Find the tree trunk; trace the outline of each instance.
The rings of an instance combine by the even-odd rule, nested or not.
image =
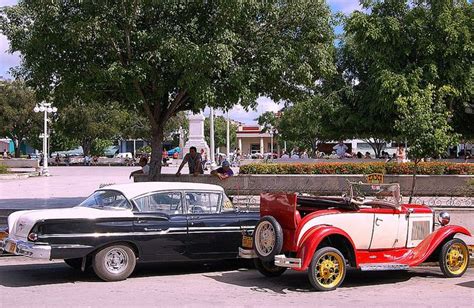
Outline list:
[[[414,194],[415,189],[416,181],[417,168],[419,160],[415,160],[413,175],[412,179],[412,183],[410,195],[409,202],[407,202],[411,204]]]
[[[157,128],[152,130],[151,148],[152,148],[151,154],[150,169],[149,179],[152,181],[157,181],[161,173],[163,145],[164,129],[159,123]]]
[[[19,158],[21,157],[21,153],[20,148],[21,138],[20,140],[19,138],[14,140],[14,154],[15,158]]]
[[[372,142],[368,139],[363,140],[368,143],[371,146],[375,153],[376,158],[380,158],[380,155],[383,148],[383,146],[385,142],[384,140],[374,139],[374,142]]]
[[[90,155],[91,148],[92,144],[92,140],[88,138],[89,139],[84,139],[81,144],[83,149],[83,153],[84,157]]]

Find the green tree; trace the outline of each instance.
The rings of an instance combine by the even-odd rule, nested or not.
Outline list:
[[[382,1],[366,0],[361,1],[366,11],[353,13],[344,22],[345,33],[341,43],[339,62],[347,85],[353,87],[353,94],[343,101],[346,108],[346,126],[354,129],[354,135],[360,138],[373,137],[378,140],[389,140],[396,137],[395,122],[398,118],[398,107],[395,103],[399,96],[407,97],[411,95],[411,90],[415,88],[426,88],[430,83],[438,89],[450,89],[443,99],[448,109],[453,115],[451,124],[455,130],[467,138],[474,133],[474,115],[466,112],[466,107],[471,104],[474,92],[472,61],[474,54],[474,44],[472,32],[474,28],[474,7],[465,0],[388,0]]]
[[[409,144],[408,155],[415,163],[413,174],[412,188],[409,202],[411,202],[414,193],[418,163],[424,158],[431,157],[437,158],[446,153],[447,149],[455,143],[458,136],[454,133],[452,128],[449,123],[451,115],[447,110],[444,101],[444,89],[436,90],[433,84],[424,89],[415,89],[411,95],[398,98],[396,102],[400,113],[400,118],[396,121],[395,125],[400,137],[404,138]]]
[[[334,127],[332,119],[338,114],[332,101],[318,95],[309,100],[296,103],[292,106],[288,107],[284,112],[279,123],[279,129],[281,133],[281,137],[285,140],[293,141],[294,145],[300,148],[310,148],[313,152],[316,151],[318,143],[339,138],[338,129]]]
[[[14,81],[0,80],[0,136],[6,136],[14,141],[14,152],[16,158],[20,158],[20,146],[26,139],[39,137],[33,136],[32,131],[39,132],[42,124],[42,118],[40,114],[36,114],[33,110],[37,103],[34,91],[23,82],[18,80]]]
[[[227,147],[227,121],[226,117],[222,116],[215,116],[214,123],[214,139],[216,147],[225,148]],[[230,148],[229,150],[236,147],[236,141],[237,139],[236,134],[238,126],[234,123],[230,122],[229,124]],[[207,116],[204,123],[204,133],[206,142],[210,145],[210,121]]]
[[[198,111],[207,106],[228,109],[238,102],[245,106],[254,106],[257,97],[264,95],[276,100],[296,98],[307,95],[317,80],[333,71],[333,34],[330,10],[323,0],[281,1],[260,2],[256,1],[190,1],[115,1],[41,2],[24,0],[16,6],[3,8],[0,17],[1,30],[11,42],[11,51],[22,52],[23,69],[15,72],[25,77],[43,96],[54,94],[58,103],[71,101],[71,97],[89,101],[86,97],[97,96],[117,101],[130,109],[137,110],[148,119],[151,127],[152,156],[150,177],[154,179],[161,170],[162,143],[164,136],[164,128],[169,119],[182,110]]]
[[[57,131],[61,131],[61,135],[71,140],[75,140],[77,144],[81,144],[84,155],[96,154],[97,155],[102,155],[104,150],[110,143],[105,140],[115,139],[119,137],[121,131],[127,120],[128,113],[117,103],[105,105],[97,102],[89,102],[87,103],[76,101],[58,111],[58,118],[55,126]]]

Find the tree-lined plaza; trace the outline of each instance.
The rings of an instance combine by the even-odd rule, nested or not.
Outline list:
[[[270,112],[259,117],[258,123],[279,133],[274,136],[277,142],[315,151],[319,142],[355,138],[368,141],[378,158],[388,140],[409,145],[409,157],[415,162],[425,158],[445,157],[449,146],[472,141],[474,129],[473,96],[473,5],[464,0],[414,1],[398,0],[360,1],[363,9],[348,15],[332,14],[325,1],[273,1],[261,3],[165,2],[124,1],[117,3],[81,2],[77,3],[20,1],[17,5],[2,8],[0,18],[0,29],[10,42],[10,52],[21,52],[21,66],[11,69],[16,81],[2,81],[0,100],[1,134],[10,137],[18,145],[22,142],[40,145],[41,119],[30,110],[41,100],[51,102],[61,111],[53,118],[52,148],[66,150],[81,144],[85,155],[100,155],[113,139],[142,138],[151,142],[151,178],[160,173],[164,140],[173,138],[180,127],[187,127],[185,112],[198,112],[209,106],[225,111],[238,104],[246,108],[254,108],[258,97],[265,96],[285,105],[278,116]],[[225,116],[216,120],[217,147],[225,145]],[[336,26],[342,26],[343,32],[336,31]],[[232,148],[238,147],[233,137]],[[235,136],[233,125],[231,136]]]

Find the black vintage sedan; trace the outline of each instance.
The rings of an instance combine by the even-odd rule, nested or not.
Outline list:
[[[137,260],[144,262],[206,260],[236,258],[242,232],[252,230],[259,219],[259,213],[238,211],[220,186],[215,185],[190,183],[148,182],[107,186],[96,191],[78,206],[66,209],[58,209],[21,211],[11,214],[8,219],[8,229],[0,233],[0,250],[15,254],[34,258],[53,259],[64,259],[67,264],[75,268],[84,270],[91,265],[96,273],[104,281],[114,281],[126,279],[134,270]]]

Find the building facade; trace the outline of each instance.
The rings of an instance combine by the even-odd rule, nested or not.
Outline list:
[[[279,154],[280,150],[275,141],[275,138],[272,138],[272,134],[267,132],[262,131],[262,127],[258,125],[244,125],[239,126],[236,133],[238,147],[243,155],[262,154],[271,152],[271,144],[273,140],[273,152]]]

